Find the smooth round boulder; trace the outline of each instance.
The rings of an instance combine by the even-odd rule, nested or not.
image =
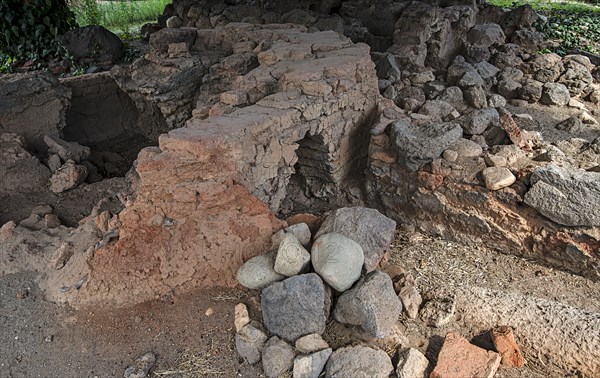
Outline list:
[[[278,273],[274,270],[274,259],[271,253],[265,254],[254,257],[245,262],[242,267],[238,271],[236,277],[237,281],[243,286],[250,289],[261,289],[277,281],[279,281],[285,278],[285,276]]]
[[[314,243],[311,250],[311,259],[315,272],[326,282],[337,291],[342,292],[350,288],[360,277],[364,260],[364,254],[361,246],[353,240],[338,233],[328,233],[320,236]]]
[[[388,378],[394,369],[390,358],[384,351],[371,348],[371,347],[358,345],[360,346],[354,346],[339,348],[333,352],[328,361],[325,370],[325,377],[341,377],[364,378]]]

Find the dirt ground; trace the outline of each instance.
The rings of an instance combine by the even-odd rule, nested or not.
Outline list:
[[[90,308],[78,311],[46,301],[35,283],[35,272],[25,272],[0,276],[0,377],[109,377],[122,376],[127,366],[144,353],[151,351],[157,355],[157,363],[150,377],[262,377],[260,363],[252,367],[239,360],[234,346],[233,307],[238,302],[248,303],[253,320],[259,318],[258,291],[248,291],[237,288],[185,293],[123,309]],[[425,298],[444,292],[451,293],[463,285],[474,285],[515,292],[552,300],[593,312],[600,312],[600,283],[550,268],[510,255],[501,254],[481,245],[469,246],[432,238],[406,230],[400,230],[388,262],[401,267],[414,275],[419,289]],[[456,331],[480,345],[486,346],[485,336],[475,337],[488,330],[476,329],[461,321],[459,308],[456,320],[439,329],[424,327],[420,320],[411,320],[402,315],[397,324],[397,335],[382,346],[394,357],[396,347],[416,347],[434,361],[446,332]],[[552,365],[553,361],[526,354],[527,366],[521,369],[500,369],[497,376],[505,378],[571,376]],[[331,321],[324,336],[333,348],[358,341],[353,330]]]

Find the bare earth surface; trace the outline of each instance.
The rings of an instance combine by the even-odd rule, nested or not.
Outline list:
[[[34,272],[0,276],[0,365],[0,377],[121,377],[127,366],[144,353],[151,351],[157,355],[157,363],[150,377],[262,377],[261,365],[251,366],[239,361],[234,345],[233,306],[240,301],[249,305],[251,318],[258,319],[258,293],[232,289],[219,289],[181,294],[175,293],[170,297],[124,309],[105,310],[100,307],[77,311],[45,301],[34,280]],[[542,266],[514,256],[496,253],[483,246],[467,246],[428,237],[401,229],[388,260],[389,266],[401,266],[415,276],[418,287],[425,299],[455,292],[470,285],[547,299],[592,312],[600,312],[600,285],[584,278]],[[396,348],[411,346],[420,349],[433,363],[447,331],[457,331],[477,344],[489,347],[489,340],[480,335],[488,329],[477,329],[463,322],[459,304],[455,321],[439,329],[425,328],[420,320],[411,320],[402,315],[397,325],[397,336],[379,345],[393,355]],[[497,376],[506,378],[527,377],[569,376],[569,372],[561,371],[553,367],[552,360],[542,355],[529,355],[525,352],[527,365],[520,370],[501,368]],[[356,331],[331,321],[324,336],[333,348],[359,340]],[[514,332],[519,343],[519,328]]]

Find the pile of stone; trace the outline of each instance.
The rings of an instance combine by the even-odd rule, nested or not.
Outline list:
[[[47,158],[42,162],[26,150],[25,138],[17,134],[5,133],[0,135],[0,152],[3,156],[0,167],[3,179],[0,189],[0,194],[8,194],[39,191],[45,190],[49,186],[49,190],[55,193],[60,193],[74,188],[88,179],[95,181],[100,180],[96,167],[87,160],[90,155],[90,149],[75,142],[67,142],[55,136],[45,135],[43,139],[47,146]]]
[[[102,178],[98,177],[97,168],[87,160],[90,155],[90,148],[81,145],[75,142],[68,142],[56,137],[50,136],[45,136],[44,140],[48,147],[48,157],[46,163],[52,174],[50,178],[50,190],[55,193],[60,193],[76,187],[83,182],[90,176],[91,179],[96,181]]]
[[[504,108],[508,102],[515,106],[538,102],[545,105],[558,106],[569,106],[581,110],[578,118],[591,127],[598,126],[590,110],[580,101],[584,100],[597,105],[600,101],[600,86],[594,82],[593,75],[598,70],[588,57],[581,55],[568,55],[562,58],[555,54],[532,55],[519,45],[505,43],[500,25],[484,24],[488,27],[494,26],[501,37],[494,44],[493,54],[489,60],[474,61],[462,55],[456,56],[444,74],[429,68],[423,68],[418,71],[401,70],[396,56],[390,53],[374,54],[377,64],[380,90],[384,97],[391,99],[404,111],[423,123],[426,118],[439,121],[452,121],[465,115],[473,114],[460,122],[467,135],[480,135],[492,121],[489,108]],[[488,112],[485,118],[481,115],[476,110]],[[477,40],[485,39],[485,35],[480,35]]]
[[[324,368],[327,376],[342,376],[387,377],[393,369],[390,358],[385,352],[366,346],[346,347],[333,351],[322,338],[330,313],[339,322],[360,327],[372,337],[381,338],[388,336],[402,309],[402,302],[394,290],[394,285],[389,275],[376,268],[394,238],[396,223],[373,209],[354,207],[335,210],[325,220],[313,237],[307,223],[294,224],[273,235],[273,252],[249,259],[238,271],[237,278],[240,284],[250,289],[261,289],[261,306],[263,323],[271,338],[257,326],[251,324],[243,303],[236,308],[236,345],[239,353],[250,365],[261,360],[267,377],[277,377],[290,369],[295,377],[318,377]]]
[[[387,377],[395,370],[398,377],[422,377],[429,366],[429,361],[418,349],[395,346],[392,357],[398,359],[395,369],[389,355],[375,343],[366,342],[346,346],[333,350],[322,336],[330,319],[350,327],[366,336],[366,340],[385,339],[391,337],[396,323],[403,310],[407,318],[416,319],[419,313],[423,323],[432,327],[441,327],[454,320],[455,302],[453,298],[430,300],[421,308],[422,300],[413,278],[402,271],[393,278],[378,267],[394,236],[396,223],[375,210],[361,207],[339,208],[326,218],[313,236],[307,223],[295,223],[273,235],[273,251],[250,259],[238,271],[237,278],[240,284],[251,289],[260,289],[260,310],[262,322],[251,320],[247,306],[241,302],[235,309],[236,347],[240,356],[249,364],[261,362],[266,376],[274,378],[292,370],[294,377],[319,377],[323,370],[326,377],[344,376],[361,377]],[[476,347],[458,335],[449,332],[432,376],[449,378],[458,372],[472,376],[481,373],[492,377],[502,360],[499,354]],[[515,353],[521,355],[508,328],[510,342],[505,342],[499,351],[509,348]],[[457,356],[468,359],[470,364],[457,364]]]
[[[599,121],[600,85],[597,80],[600,70],[586,55],[533,54],[506,22],[488,22],[465,29],[462,39],[458,38],[460,46],[447,68],[441,69],[424,61],[407,67],[397,52],[374,53],[380,92],[389,101],[380,103],[379,120],[373,127],[369,153],[369,204],[380,209],[395,220],[410,221],[423,231],[448,238],[462,240],[484,235],[480,240],[519,254],[535,255],[544,261],[593,278],[600,277],[597,261],[585,251],[597,249],[600,244],[598,237],[588,238],[582,235],[596,234],[600,222],[587,214],[599,212],[600,204],[597,199],[600,192],[600,126]],[[543,227],[545,236],[536,238],[533,245],[524,241],[531,238],[531,227]],[[570,262],[557,257],[568,251],[576,258]],[[523,10],[526,19],[540,19],[537,14]],[[521,204],[526,204],[543,216],[538,217]],[[590,212],[581,208],[582,202],[594,209]],[[560,114],[558,120],[546,114]],[[414,30],[417,36],[427,32]]]
[[[600,192],[600,133],[598,105],[599,84],[592,77],[597,70],[587,57],[579,55],[560,57],[554,54],[530,55],[516,45],[504,44],[499,46],[490,61],[470,62],[463,56],[457,56],[446,72],[436,77],[431,70],[419,73],[401,72],[395,58],[390,55],[383,56],[378,64],[381,91],[390,101],[381,104],[379,121],[373,127],[369,156],[371,201],[394,219],[411,219],[419,228],[448,238],[461,239],[461,233],[472,239],[474,229],[481,235],[491,236],[498,245],[509,250],[538,254],[542,260],[556,264],[555,257],[546,255],[548,250],[576,251],[576,262],[560,261],[560,267],[596,278],[600,274],[596,264],[588,265],[590,257],[586,251],[598,247],[599,239],[581,241],[580,234],[594,232],[600,225],[597,219],[583,214],[598,213],[582,210],[581,204],[600,210],[598,199]],[[517,112],[537,101],[544,106],[567,106],[567,119],[545,127],[567,132],[565,140],[558,136],[546,141],[539,126],[533,132],[526,129],[536,127],[532,115]],[[531,229],[524,224],[541,224],[550,232],[532,246],[524,242]],[[568,235],[568,240],[555,238],[556,227],[546,222],[546,218],[558,225],[586,227],[588,231],[566,228],[559,231]],[[520,207],[521,202],[527,204],[545,217],[533,220],[532,213]],[[483,193],[498,192],[503,194],[488,196]]]

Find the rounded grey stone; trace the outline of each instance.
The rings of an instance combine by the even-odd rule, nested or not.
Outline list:
[[[284,279],[286,277],[274,271],[274,259],[272,254],[264,254],[252,258],[245,262],[242,267],[238,271],[236,277],[237,280],[241,285],[250,289],[260,289],[265,287],[274,282]]]
[[[310,254],[302,245],[294,235],[290,233],[286,233],[279,245],[274,265],[274,270],[278,273],[289,277],[300,273],[308,269],[310,261]]]
[[[322,234],[314,243],[311,250],[311,257],[313,266],[315,270],[321,277],[326,282],[336,290],[342,292],[350,288],[360,277],[364,260],[364,254],[360,245],[351,239],[338,233]]]
[[[364,378],[388,378],[394,369],[389,356],[384,351],[375,349],[365,346],[352,346],[338,349],[332,353],[327,363],[325,370],[325,378],[341,377]]]
[[[272,336],[267,342],[264,347],[262,355],[262,360],[263,370],[266,376],[270,378],[277,378],[287,371],[292,369],[294,361],[294,348],[287,343],[276,336]]]
[[[294,360],[293,373],[293,378],[318,378],[320,375],[332,352],[332,348],[328,348],[308,355],[300,355]]]

